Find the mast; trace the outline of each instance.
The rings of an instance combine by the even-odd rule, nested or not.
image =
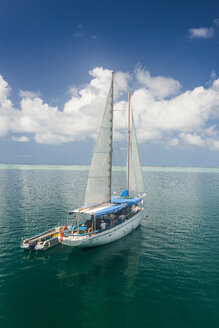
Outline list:
[[[114,86],[114,72],[112,72],[112,97],[111,118],[112,122],[111,127],[111,132],[110,149],[110,179],[109,184],[110,182],[109,191],[109,198],[110,196],[109,202],[111,202],[112,186],[112,161],[113,145],[113,102],[114,94],[113,90]]]
[[[128,92],[128,128],[127,139],[128,137],[127,142],[127,184],[128,196],[129,194],[129,179],[130,163],[130,92]]]

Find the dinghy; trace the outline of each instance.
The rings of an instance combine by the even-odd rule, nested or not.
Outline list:
[[[56,227],[55,227],[42,233],[29,238],[22,241],[21,248],[31,251],[38,250],[46,250],[50,248],[59,244],[60,243],[58,239],[62,229],[62,226],[58,226]]]

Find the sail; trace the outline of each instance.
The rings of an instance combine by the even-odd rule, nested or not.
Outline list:
[[[113,122],[113,77],[112,82],[110,88],[106,104],[103,118],[99,134],[96,143],[91,164],[87,185],[86,193],[85,198],[84,205],[95,204],[105,202],[109,202],[111,198],[111,184],[112,162],[112,144]]]
[[[144,185],[143,178],[140,161],[136,133],[134,122],[133,113],[132,116],[132,128],[131,141],[130,160],[130,185],[129,190],[131,194],[141,193],[144,192]]]

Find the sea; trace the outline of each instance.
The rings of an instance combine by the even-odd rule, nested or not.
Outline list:
[[[88,166],[20,165],[0,165],[0,327],[8,328],[15,327],[84,327],[88,328],[97,327],[120,327],[161,327],[176,328],[185,327],[210,328],[219,327],[219,168],[203,168],[143,167],[143,173],[146,191],[145,208],[140,227],[125,237],[111,244],[88,249],[75,249],[60,245],[43,252],[31,252],[20,249],[22,239],[44,231],[66,220],[67,212],[83,204],[88,173]],[[125,170],[117,166],[113,171],[113,192],[117,194],[121,192],[125,182]]]

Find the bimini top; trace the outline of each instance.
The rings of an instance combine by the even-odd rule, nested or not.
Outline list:
[[[111,203],[95,204],[84,206],[82,206],[82,207],[69,212],[69,214],[77,213],[92,214],[90,215],[95,214],[96,217],[101,216],[107,214],[113,214],[123,209],[128,206],[131,206],[140,202],[142,198],[136,198],[138,197],[132,198],[127,198],[115,197],[115,196],[111,198]]]
[[[122,204],[115,204],[109,207],[98,211],[94,211],[95,216],[97,217],[108,214],[112,214],[116,213],[121,210],[125,208],[128,205]]]
[[[111,196],[111,202],[115,204],[107,208],[97,211],[95,210],[94,212],[96,216],[96,217],[107,214],[112,214],[117,212],[128,206],[131,206],[140,202],[142,199],[137,197],[129,198],[125,198],[117,197],[113,196],[112,198]]]
[[[91,215],[95,214],[96,217],[107,214],[113,214],[121,210],[127,206],[127,204],[118,204],[106,203],[102,203],[104,204],[92,205],[88,206],[84,206],[82,207],[69,212],[69,214],[78,213],[91,214]]]
[[[131,198],[126,197],[122,198],[120,197],[112,196],[111,198],[111,202],[114,203],[118,204],[122,204],[126,203],[129,206],[131,206],[140,202],[142,199],[138,197],[132,197],[134,198],[130,197]]]

